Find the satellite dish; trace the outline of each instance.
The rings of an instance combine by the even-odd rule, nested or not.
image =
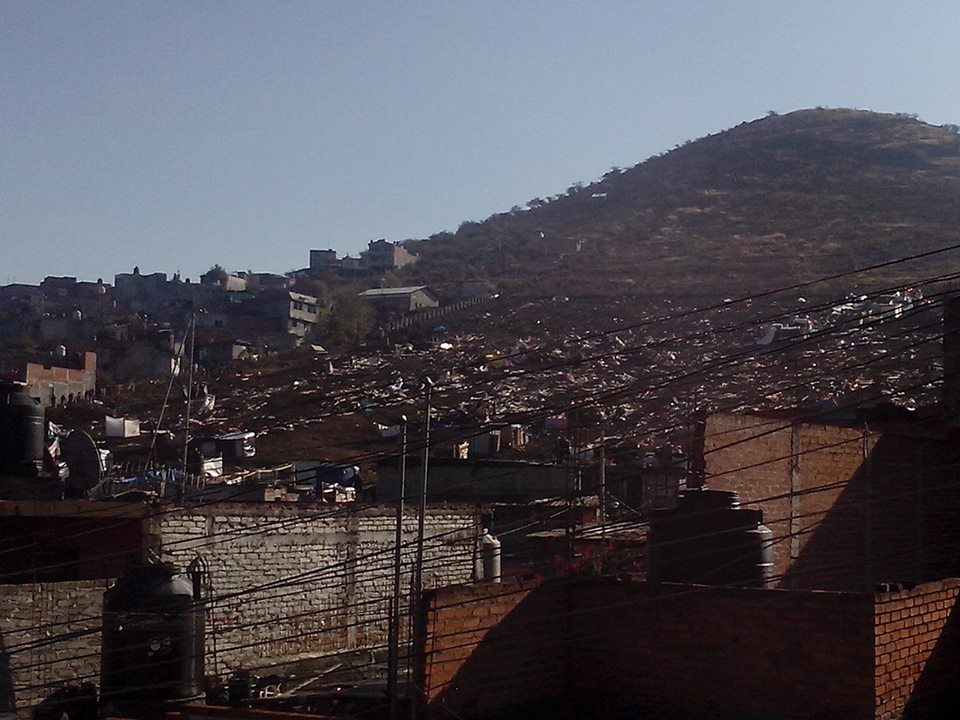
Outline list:
[[[66,482],[66,497],[83,497],[86,492],[98,484],[102,477],[102,469],[100,452],[90,435],[83,431],[75,430],[61,443],[61,455],[69,470],[69,476]]]

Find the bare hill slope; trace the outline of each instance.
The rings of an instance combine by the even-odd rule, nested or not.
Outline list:
[[[932,126],[910,117],[852,110],[815,109],[764,118],[689,143],[626,170],[613,170],[593,184],[572,186],[566,193],[494,216],[481,223],[464,223],[456,233],[442,233],[416,244],[423,261],[412,272],[429,282],[487,275],[520,292],[579,294],[602,293],[717,297],[760,290],[816,278],[960,242],[960,137],[954,128]],[[947,265],[958,266],[959,253],[898,266],[861,279],[862,288],[933,273]]]

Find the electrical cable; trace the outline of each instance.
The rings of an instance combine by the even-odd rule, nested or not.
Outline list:
[[[918,284],[920,283],[915,283],[915,285]],[[602,333],[600,334],[604,334],[606,333]],[[941,277],[943,277],[942,275]],[[578,360],[577,362],[579,362]]]
[[[777,430],[777,428],[772,429],[774,430],[769,430],[763,434],[768,434]],[[738,440],[737,443],[743,442],[752,438],[745,438],[747,439]],[[710,451],[714,452],[720,449],[725,449],[722,447]],[[293,521],[302,521],[302,519],[298,518]],[[332,512],[340,512],[338,509]],[[349,511],[349,509],[345,509],[344,512]],[[786,425],[783,427],[787,427],[790,425]],[[189,539],[185,541],[189,542]]]

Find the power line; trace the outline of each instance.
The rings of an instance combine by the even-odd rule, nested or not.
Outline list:
[[[953,274],[946,276],[940,276],[930,279],[923,280],[918,283],[911,283],[914,285],[923,284],[929,280],[931,282],[941,280],[945,278],[952,278],[958,274]],[[609,331],[605,331],[591,335],[591,337],[619,332],[620,332],[627,328],[621,328]],[[345,462],[360,462],[371,457],[368,455],[366,456],[360,456],[350,459],[349,457]],[[573,360],[564,364],[578,364],[584,362],[589,362],[596,358],[585,358],[587,359]],[[719,305],[713,306],[714,308],[719,307],[726,307],[731,303],[724,303]],[[692,313],[694,311],[686,311],[679,315],[683,315]],[[892,287],[905,287],[905,285],[900,285]],[[611,354],[623,354],[623,352],[613,353]],[[546,369],[552,369],[557,366],[553,366]],[[912,258],[905,258],[904,261],[911,259]],[[623,350],[631,350],[629,347]],[[237,492],[243,492],[246,490],[241,490]],[[482,429],[479,434],[484,432]],[[14,550],[19,550],[19,548],[15,548]],[[783,316],[781,315],[775,316],[776,317]],[[718,330],[722,331],[723,329]]]
[[[176,508],[158,513],[156,514],[160,515],[168,513],[188,512],[180,508]],[[343,510],[334,510],[333,513],[334,514],[341,512],[350,512],[353,508],[346,508]],[[290,520],[291,523],[301,522],[303,520],[298,518]],[[24,548],[14,548],[5,552],[11,552],[11,551],[23,549]],[[182,542],[190,542],[192,539],[186,539]],[[95,532],[101,530],[90,530],[89,532]],[[649,430],[646,432],[654,432],[654,430]],[[61,565],[68,565],[71,563],[65,563]],[[421,448],[413,448],[415,450]],[[286,522],[284,521],[277,521],[280,522]],[[919,385],[925,385],[925,383]],[[739,441],[743,443],[743,440]],[[175,543],[178,541],[174,541],[174,545]],[[203,504],[199,505],[202,506]]]
[[[544,615],[537,621],[554,621],[592,612],[607,611],[617,608],[658,601],[664,601],[688,594],[707,593],[721,587],[739,587],[739,585],[715,585],[691,587],[680,585],[687,588],[677,593],[655,597],[647,597],[635,600],[604,604],[588,608],[575,609]],[[511,588],[499,594],[488,597],[473,598],[449,605],[444,608],[485,602],[489,600],[517,594],[517,590]],[[438,638],[450,637],[492,629],[496,624],[434,636]],[[22,686],[18,690],[48,689],[61,686],[60,681],[36,685]],[[807,528],[798,533],[790,533],[774,538],[774,542],[780,542],[798,535],[813,532],[814,528]],[[912,551],[912,549],[902,550],[872,556],[873,560],[901,555]],[[836,562],[832,567],[846,567],[857,564],[859,560]],[[362,649],[369,650],[385,649],[385,645],[380,644]],[[957,546],[958,542],[936,544],[940,546],[951,547]],[[772,581],[783,580],[787,574],[771,577]],[[316,633],[303,633],[282,639],[288,640],[303,635],[310,635]],[[274,667],[289,664],[288,660],[265,667]],[[95,675],[78,676],[78,680],[95,678]],[[148,669],[154,664],[144,664],[141,669]],[[134,689],[147,689],[152,686],[142,686]],[[466,643],[463,647],[471,647],[474,643]],[[253,667],[247,669],[256,670],[261,668]],[[457,645],[446,649],[457,649]],[[551,649],[545,646],[544,651]],[[520,636],[519,630],[515,635]]]
[[[952,487],[956,484],[952,481],[950,482],[920,488],[903,493],[896,493],[888,497],[884,496],[873,498],[867,501],[868,504],[887,502],[891,499],[896,499],[922,493],[928,493],[941,487]],[[783,539],[791,537],[796,537],[814,532],[820,523],[819,522],[810,527],[802,529],[796,532],[791,532],[777,538],[778,542]],[[812,494],[836,488],[840,483],[833,483],[806,489],[802,494]],[[778,499],[787,495],[777,495],[752,501],[747,504],[756,504],[768,500]],[[707,537],[722,534],[728,531],[718,531],[704,534],[701,537]],[[827,514],[833,510],[828,511],[805,514],[801,517],[814,516],[821,514]],[[842,503],[839,499],[833,506],[835,508]],[[780,522],[777,520],[767,520],[767,522]],[[241,625],[240,627],[244,627],[248,625]],[[522,529],[522,527],[516,529]]]

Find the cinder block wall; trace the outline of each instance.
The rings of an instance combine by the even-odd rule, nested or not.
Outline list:
[[[37,583],[10,585],[0,585],[0,626],[4,647],[9,654],[17,705],[21,716],[29,717],[29,709],[60,686],[88,681],[99,686],[102,600],[104,592],[113,580],[90,580],[53,583]]]
[[[199,554],[210,568],[210,592],[218,601],[212,605],[207,624],[207,673],[222,674],[241,667],[252,669],[276,662],[351,649],[379,648],[385,646],[392,581],[395,517],[393,508],[381,507],[347,511],[342,507],[293,505],[274,503],[224,503],[164,514],[150,520],[147,536],[162,558],[184,567]],[[424,581],[427,588],[472,581],[474,549],[479,520],[473,509],[461,507],[430,507],[425,522],[426,533]],[[416,519],[412,513],[405,517],[402,590],[408,592],[415,551]]]
[[[326,505],[308,506],[274,503],[224,503],[193,509],[169,510],[143,521],[145,546],[183,569],[199,555],[210,569],[210,594],[217,599],[208,615],[206,673],[223,675],[237,668],[269,667],[272,663],[352,649],[375,649],[385,647],[392,583],[395,518],[393,508],[381,507],[356,510]],[[0,586],[0,631],[11,661],[18,708],[27,709],[62,685],[89,681],[99,684],[102,596],[114,579]],[[424,581],[427,588],[471,582],[479,519],[472,507],[431,507],[426,518]],[[403,524],[403,594],[410,589],[417,527],[416,517],[409,513]],[[37,643],[27,649],[18,646]]]

